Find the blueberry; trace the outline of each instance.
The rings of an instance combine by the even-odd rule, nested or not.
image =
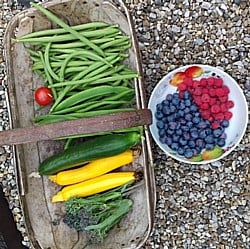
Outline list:
[[[200,152],[197,148],[192,148],[193,154],[193,156],[197,156]]]
[[[169,106],[165,106],[164,104],[162,111],[163,114],[165,115],[169,115],[171,113],[170,110]]]
[[[183,155],[184,153],[184,149],[181,147],[179,147],[177,151],[177,152],[179,155]]]
[[[161,120],[166,124],[168,123],[167,117],[164,116]]]
[[[214,144],[207,143],[205,146],[206,149],[208,150],[212,150],[214,148]]]
[[[189,158],[193,157],[193,151],[190,149],[186,149],[184,152],[184,156],[187,158]]]
[[[182,100],[179,105],[179,109],[182,110],[184,110],[186,107],[184,102]]]
[[[175,119],[174,115],[168,115],[167,118],[168,122],[171,122],[175,120]]]
[[[179,122],[181,125],[186,124],[186,122],[185,118],[181,118],[180,117]]]
[[[161,111],[157,111],[156,113],[155,111],[155,117],[157,120],[161,120],[163,117],[164,116],[162,112]]]
[[[159,129],[158,132],[159,137],[161,137],[165,136],[166,132],[164,128],[163,129]]]
[[[177,123],[172,121],[171,122],[170,121],[168,125],[169,129],[175,130],[177,126]]]
[[[221,147],[225,146],[226,142],[226,140],[222,138],[220,138],[219,140],[218,138],[217,145]]]
[[[196,146],[195,141],[193,140],[189,140],[188,142],[188,146],[191,148],[195,148]]]
[[[165,100],[162,101],[162,105],[165,106],[169,107],[170,103],[170,101],[169,101],[165,99]]]
[[[194,115],[196,117],[200,117],[200,113],[199,112],[195,112]]]
[[[213,144],[214,142],[214,137],[211,135],[209,135],[204,138],[205,142],[209,144]]]
[[[170,108],[170,112],[173,113],[175,113],[177,110],[176,106],[175,106],[171,104],[169,108]]]
[[[165,136],[159,138],[160,142],[164,144],[170,145],[172,143],[172,139],[169,137],[165,135]]]
[[[164,104],[160,103],[156,105],[156,110],[158,111],[162,111],[163,105]]]
[[[194,124],[198,124],[201,120],[200,117],[196,116],[194,117],[193,117],[192,121]]]
[[[185,118],[187,121],[191,121],[193,117],[191,113],[187,113],[185,116]],[[185,113],[186,108],[184,111]]]
[[[183,138],[187,141],[190,140],[190,134],[188,132],[184,132],[183,134]]]
[[[198,138],[199,136],[198,130],[193,130],[195,129],[191,130],[190,134],[192,138]]]
[[[178,110],[178,112],[177,112],[179,116],[180,117],[184,117],[185,116],[185,112],[182,110]]]
[[[183,98],[186,99],[190,99],[191,97],[190,93],[187,91],[186,90],[183,94]]]
[[[180,99],[178,98],[173,98],[172,102],[171,102],[174,106],[178,106],[180,102]]]
[[[179,147],[179,144],[177,142],[174,142],[170,145],[171,149],[174,149],[172,150],[177,151]]]
[[[183,133],[182,129],[176,129],[176,135],[180,135],[179,136],[183,134]]]
[[[181,128],[183,131],[189,131],[190,129],[188,126],[184,125],[182,125]]]
[[[172,137],[173,142],[178,142],[180,137],[178,135],[174,134]]]
[[[186,114],[190,113],[190,108],[189,107],[185,107],[184,112]]]
[[[163,121],[158,121],[157,120],[156,125],[158,129],[163,129],[165,125]]]
[[[220,128],[218,128],[214,130],[213,131],[213,135],[216,137],[220,137],[224,131],[224,129],[219,127]]]
[[[172,138],[170,136],[166,136],[166,143],[169,147],[172,143]]]
[[[175,92],[173,95],[173,99],[179,99],[179,94]]]
[[[175,130],[169,129],[167,129],[166,133],[170,135],[173,135],[175,132]]]
[[[166,99],[167,100],[171,101],[173,97],[173,95],[171,94],[167,94]]]
[[[202,149],[203,148],[205,147],[205,143],[203,139],[199,138],[196,140],[196,145],[197,147]]]
[[[207,123],[206,122],[201,120],[197,125],[198,128],[203,129],[207,127]]]
[[[189,121],[185,124],[191,129],[192,128],[194,124],[190,121]]]
[[[190,107],[191,105],[191,100],[189,99],[185,99],[185,106]]]
[[[179,140],[179,144],[182,146],[188,145],[187,144],[187,140],[185,140],[182,136]]]
[[[229,121],[227,120],[223,120],[221,123],[222,126],[226,128],[229,127]]]
[[[201,130],[199,133],[199,137],[203,139],[207,136],[207,134],[206,130]]]
[[[193,103],[190,107],[190,111],[193,112],[197,112],[198,111],[198,107],[194,104]]]
[[[212,129],[210,128],[206,128],[205,131],[207,135],[213,134],[212,133]]]

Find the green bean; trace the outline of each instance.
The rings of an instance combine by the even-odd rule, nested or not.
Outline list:
[[[78,41],[73,41],[75,42],[59,43],[53,43],[51,46],[51,48],[55,49],[59,49],[74,48],[83,47],[86,45],[84,44],[83,43]],[[108,42],[113,41],[116,39],[113,37],[109,38],[103,37],[104,38],[93,39],[93,40],[91,39],[92,42],[96,44],[102,44]]]
[[[77,104],[81,102],[87,101],[95,97],[100,96],[112,95],[113,100],[115,98],[117,94],[127,92],[125,91],[130,90],[129,88],[123,87],[103,86],[99,86],[97,87],[89,88],[89,89],[79,92],[65,99],[57,105],[54,109],[55,112],[60,110],[64,110],[64,109],[72,106]]]
[[[50,65],[50,57],[49,52],[51,44],[52,43],[48,43],[46,47],[44,55],[45,65],[46,69],[52,78],[53,77],[56,81],[60,81],[60,77],[59,79],[58,75],[55,74]]]
[[[75,41],[80,40],[71,34],[67,34],[69,33],[60,35],[52,36],[48,36],[38,37],[23,39],[14,39],[15,42],[29,43],[34,45],[47,43],[50,42],[54,43],[55,42],[62,42]],[[97,30],[89,31],[83,31],[78,33],[81,35],[83,35],[92,42],[91,39],[91,38],[95,38],[95,39],[99,38],[100,39],[104,37],[105,38],[111,38],[121,34],[121,31],[118,29],[111,26],[110,27],[102,29],[101,31]]]
[[[119,75],[111,76],[104,78],[98,77],[94,77],[86,79],[76,80],[62,82],[58,83],[55,83],[49,87],[55,87],[69,86],[76,85],[83,85],[84,88],[87,84],[94,85],[104,83],[112,82],[114,81],[126,79],[130,79],[138,77],[139,76],[136,72],[131,74]]]
[[[72,35],[80,40],[91,48],[98,54],[102,56],[104,56],[104,53],[102,49],[95,44],[91,42],[90,41],[90,40],[83,35],[81,34],[77,31],[73,29],[68,25],[51,12],[40,5],[37,4],[33,2],[32,2],[29,4],[33,7],[34,7],[41,12],[58,25],[65,29],[65,31],[66,31],[72,34]]]
[[[123,36],[123,37],[116,39],[112,41],[109,41],[100,45],[101,49],[106,49],[106,48],[118,45],[123,46],[120,44],[124,44],[125,42],[125,45],[128,44],[129,40],[129,37],[127,36]]]
[[[55,35],[62,34],[66,32],[65,29],[61,28],[56,28],[58,29],[50,29],[33,32],[29,34],[22,36],[18,38],[19,40],[24,39],[36,37],[41,37],[47,35]],[[111,25],[103,22],[89,22],[91,23],[87,23],[71,26],[71,28],[77,31],[84,30],[102,28],[110,26]]]

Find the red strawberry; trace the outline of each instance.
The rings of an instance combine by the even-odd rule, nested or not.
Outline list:
[[[203,69],[201,67],[197,66],[192,66],[190,67],[185,70],[186,77],[193,78],[195,78],[201,76],[202,72],[203,74]]]

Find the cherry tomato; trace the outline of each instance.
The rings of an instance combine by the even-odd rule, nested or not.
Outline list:
[[[37,89],[36,89],[34,93],[34,96],[35,100],[37,103],[38,104],[42,106],[46,106],[50,104],[51,102],[52,104],[53,98],[53,94],[50,88],[46,87],[41,87]]]

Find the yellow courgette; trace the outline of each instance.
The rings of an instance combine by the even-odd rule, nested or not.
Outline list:
[[[63,201],[67,201],[69,198],[74,197],[84,197],[99,193],[108,190],[121,186],[125,184],[134,182],[136,179],[136,173],[134,172],[117,172],[115,173],[108,173],[88,180],[75,184],[66,186],[60,191],[55,195],[54,195],[52,199],[52,203]]]
[[[132,150],[128,150],[120,154],[110,157],[95,160],[79,168],[71,170],[62,171],[54,175],[49,176],[49,179],[59,185],[69,185],[84,181],[104,174],[109,172],[122,166],[131,163],[134,159]]]

